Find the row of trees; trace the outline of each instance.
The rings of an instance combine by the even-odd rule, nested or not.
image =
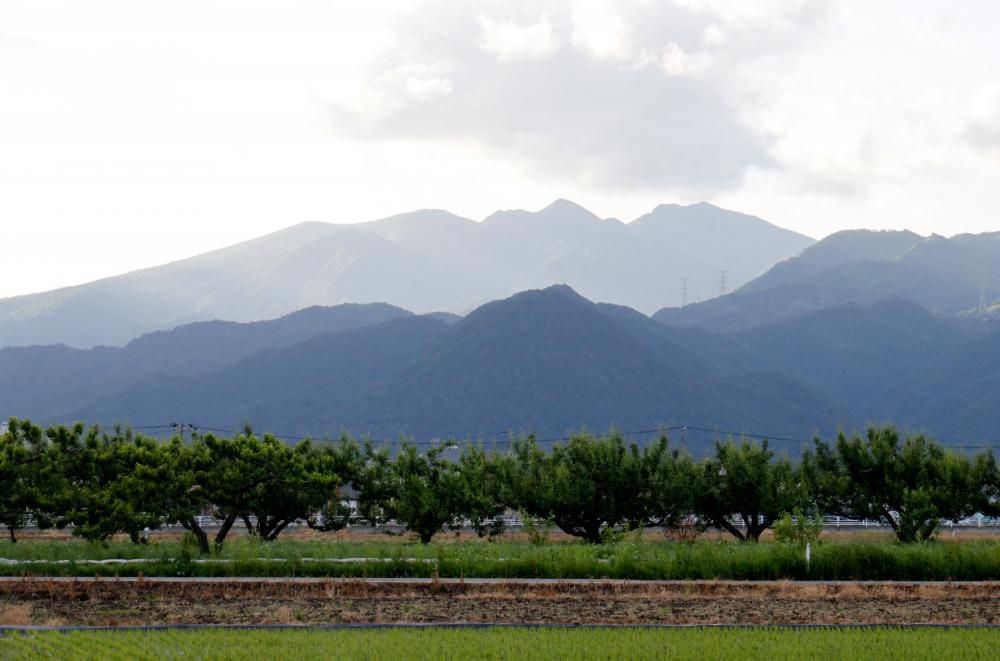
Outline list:
[[[957,520],[978,512],[1000,516],[1000,480],[992,452],[971,456],[952,451],[922,436],[901,437],[892,427],[870,428],[865,437],[840,435],[834,445],[818,440],[799,462],[776,456],[766,443],[718,441],[710,457],[698,461],[681,449],[671,448],[665,436],[641,448],[616,434],[599,437],[581,434],[547,452],[530,437],[514,441],[509,452],[488,452],[471,444],[452,460],[444,444],[421,452],[415,444],[402,443],[396,453],[345,437],[336,442],[287,444],[269,435],[258,437],[249,430],[228,438],[207,435],[164,442],[126,430],[104,431],[83,426],[42,428],[13,418],[0,441],[0,524],[7,525],[11,541],[31,517],[40,527],[72,527],[74,534],[97,541],[122,532],[138,543],[143,529],[178,523],[191,532],[204,553],[221,547],[234,524],[242,521],[250,535],[272,541],[290,524],[299,520],[320,531],[344,528],[352,514],[344,499],[344,486],[355,491],[361,516],[374,525],[394,520],[426,542],[446,528],[470,523],[481,536],[502,533],[502,514],[509,509],[552,523],[567,533],[597,543],[624,527],[696,525],[724,529],[742,541],[755,541],[784,514],[794,512],[883,520],[903,542],[929,539],[943,520]],[[210,513],[222,523],[212,536],[199,523],[202,513]]]

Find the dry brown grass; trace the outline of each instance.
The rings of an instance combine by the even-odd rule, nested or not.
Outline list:
[[[286,605],[281,605],[272,612],[270,619],[270,623],[279,624],[292,624],[295,620],[293,609]]]
[[[439,581],[437,585],[410,583],[370,584],[361,581],[211,583],[164,583],[148,578],[140,591],[127,582],[110,580],[94,583],[24,580],[0,585],[0,603],[16,607],[3,615],[9,620],[92,624],[199,623],[450,622],[615,623],[746,623],[750,624],[813,623],[883,623],[942,622],[1000,623],[1000,584],[945,584],[883,583],[806,584],[787,581],[764,583],[717,581],[641,584],[613,581],[584,584],[559,583],[529,584],[515,581],[497,584],[465,584]]]
[[[0,605],[0,625],[15,626],[26,626],[32,624],[32,618],[33,608],[30,603],[19,603],[15,604],[10,604]]]

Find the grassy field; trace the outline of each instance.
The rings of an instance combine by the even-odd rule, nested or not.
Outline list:
[[[115,576],[301,576],[358,577],[433,577],[559,578],[793,580],[1000,580],[1000,542],[993,540],[924,543],[908,545],[876,540],[836,540],[815,545],[808,565],[801,547],[775,543],[748,544],[714,541],[679,543],[654,538],[634,539],[599,546],[559,541],[537,546],[523,541],[471,541],[424,544],[393,541],[366,541],[289,538],[266,544],[244,537],[229,540],[220,555],[201,557],[190,552],[176,538],[159,540],[145,546],[120,541],[102,545],[75,540],[26,539],[14,544],[0,542],[0,558],[33,563],[0,563],[0,575]],[[95,565],[80,561],[115,559],[146,559],[141,563]]]
[[[1000,631],[976,629],[823,629],[795,630],[779,628],[745,629],[506,629],[480,629],[288,630],[254,631],[232,630],[60,632],[13,634],[0,638],[0,657],[12,659],[146,659],[175,658],[264,659],[290,658],[305,659],[345,658],[354,659],[488,659],[745,658],[800,659],[804,658],[957,659],[991,658],[1000,646]]]

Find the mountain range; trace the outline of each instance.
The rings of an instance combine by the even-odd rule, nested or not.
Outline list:
[[[590,302],[566,286],[555,286],[488,303],[461,319],[412,314],[386,305],[315,308],[271,322],[247,324],[196,324],[140,338],[123,349],[68,350],[64,347],[9,348],[0,351],[0,367],[17,377],[0,394],[0,408],[12,415],[30,415],[45,423],[81,420],[148,427],[186,421],[205,428],[236,429],[246,423],[289,436],[334,436],[345,430],[379,439],[503,438],[510,432],[533,432],[543,437],[560,437],[582,427],[603,431],[612,426],[629,431],[688,425],[688,445],[709,442],[712,430],[759,433],[779,440],[796,452],[814,435],[884,421],[931,432],[950,443],[989,442],[1000,424],[1000,333],[936,316],[912,302],[894,297],[869,306],[848,303],[759,328],[726,334],[661,324],[628,307]],[[218,354],[204,362],[184,356],[209,356],[217,346]]]
[[[294,435],[335,435],[344,429],[381,438],[504,437],[508,431],[560,435],[583,426],[604,431],[611,424],[623,429],[708,420],[727,428],[769,428],[780,433],[815,431],[834,422],[823,396],[779,374],[738,370],[724,355],[739,348],[731,340],[698,331],[673,331],[628,308],[591,303],[566,286],[554,286],[486,304],[458,321],[408,314],[360,328],[324,332],[289,346],[269,348],[218,369],[185,375],[162,372],[108,394],[92,391],[79,398],[81,405],[44,418],[44,422],[67,422],[79,419],[103,423],[126,422],[142,427],[180,421],[230,429],[248,423]],[[190,334],[184,328],[159,335],[163,346],[175,346],[163,336]],[[26,356],[35,349],[7,348],[1,354]],[[93,349],[82,353],[106,354],[109,349]],[[147,341],[141,337],[120,352]]]
[[[807,248],[799,255],[777,264],[765,273],[730,294],[696,304],[659,310],[653,317],[668,325],[693,326],[725,332],[764,326],[792,317],[834,306],[852,303],[867,305],[892,297],[907,299],[940,316],[970,315],[1000,298],[1000,232],[944,238],[936,235],[924,238],[910,232],[851,230],[834,234]]]
[[[246,423],[290,437],[336,435],[343,430],[380,439],[497,438],[524,431],[555,439],[582,427],[603,431],[612,426],[628,431],[688,426],[678,433],[692,447],[720,431],[755,432],[795,452],[813,436],[881,421],[931,433],[949,444],[990,444],[1000,426],[1000,233],[926,238],[910,232],[848,231],[833,235],[778,263],[734,291],[713,300],[646,313],[626,305],[594,302],[566,284],[532,289],[477,305],[465,316],[444,312],[418,314],[386,303],[313,306],[270,320],[197,322],[144,334],[121,347],[73,348],[63,345],[0,348],[0,414],[30,417],[44,423],[83,421],[159,427],[176,421],[207,428],[236,429]],[[567,236],[579,247],[588,221],[600,234],[611,220],[582,220],[579,207],[559,202],[541,213],[507,212],[476,225],[458,218],[440,239],[442,252],[470,242],[485,227],[497,222],[530,253]],[[375,230],[336,229],[329,241],[370,232],[414,247],[434,240],[411,216],[371,223]],[[296,284],[294,266],[311,275],[296,247],[293,259],[269,271],[273,293],[321,284],[319,279]],[[474,279],[472,265],[457,259],[447,265],[451,280]],[[636,221],[615,231],[638,232],[647,221],[662,230],[662,219]],[[511,271],[507,283],[544,276],[542,267],[530,274]],[[236,286],[232,305],[254,297]],[[325,255],[324,240],[315,240],[305,250]],[[108,304],[98,288],[89,300],[99,308]],[[682,212],[715,214],[712,207],[695,205]],[[697,225],[708,232],[721,230],[705,220]],[[588,263],[584,260],[566,259],[561,268]],[[351,273],[372,272],[378,265],[366,264]],[[260,293],[261,315],[269,294]],[[468,284],[452,281],[453,292]]]
[[[421,314],[438,311],[465,314],[483,303],[529,289],[565,282],[589,298],[626,305],[647,313],[682,302],[681,279],[686,277],[691,301],[717,294],[723,269],[730,287],[739,286],[812,244],[814,240],[753,217],[702,203],[689,206],[663,205],[630,223],[601,218],[572,202],[560,200],[539,211],[499,211],[478,222],[439,210],[423,210],[358,224],[304,223],[243,243],[169,264],[63,289],[0,300],[0,347],[57,344],[83,349],[99,345],[121,346],[143,334],[202,320],[256,321],[273,318],[313,305],[387,302]]]

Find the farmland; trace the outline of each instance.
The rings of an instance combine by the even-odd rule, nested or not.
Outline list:
[[[331,658],[371,659],[388,658],[437,659],[482,658],[486,659],[671,658],[681,659],[759,657],[776,659],[825,658],[882,658],[886,659],[989,658],[1000,644],[1000,630],[918,629],[795,630],[779,628],[752,629],[561,629],[541,628],[525,630],[501,629],[288,630],[264,631],[228,630],[94,632],[34,632],[0,637],[0,654],[6,658],[121,659],[214,657],[219,658]]]
[[[146,546],[116,540],[102,544],[73,539],[51,540],[26,538],[15,544],[0,543],[0,573],[10,576],[299,576],[360,578],[367,577],[539,578],[560,579],[575,578],[669,580],[977,580],[1000,580],[1000,542],[988,536],[915,544],[901,544],[879,536],[850,535],[819,542],[812,548],[808,564],[801,546],[771,541],[749,544],[710,538],[687,542],[666,541],[660,533],[635,532],[614,543],[600,545],[550,540],[538,544],[515,538],[490,542],[473,538],[424,544],[374,534],[326,538],[320,534],[295,536],[268,543],[244,536],[232,539],[219,553],[206,557],[191,555],[177,536],[154,540]]]
[[[955,642],[951,632],[928,629],[800,632],[766,627],[790,625],[1000,625],[1000,542],[988,524],[996,514],[998,473],[992,454],[962,455],[920,438],[901,438],[890,428],[823,446],[796,462],[774,454],[765,443],[720,441],[713,456],[698,460],[660,440],[641,449],[619,437],[580,435],[546,453],[529,437],[505,454],[440,446],[425,451],[405,443],[395,453],[344,439],[337,445],[286,445],[268,436],[174,438],[169,444],[116,431],[110,435],[80,427],[44,430],[25,422],[5,436],[8,508],[0,508],[10,541],[0,542],[0,624],[11,628],[0,655],[65,656],[67,651],[106,656],[246,656],[247,640],[261,637],[249,648],[266,657],[270,648],[295,656],[383,657],[403,651],[431,656],[616,656],[769,654],[779,658],[818,651],[845,657],[882,649],[914,658]],[[759,627],[741,637],[728,630],[507,630],[240,631],[238,653],[230,631],[209,628],[218,625],[302,627],[398,625],[570,625],[744,625]],[[210,627],[196,631],[40,633],[30,627],[144,627]],[[849,516],[877,523],[877,528],[850,532],[824,529],[824,516]],[[976,654],[982,630],[969,630],[969,654]],[[518,527],[507,528],[507,513],[518,513]]]
[[[1000,602],[996,583],[822,583],[707,581],[661,582],[568,581],[552,582],[452,580],[398,581],[314,579],[163,579],[101,580],[31,578],[0,581],[0,623],[12,626],[50,625],[123,626],[127,625],[390,624],[406,623],[549,624],[745,624],[749,625],[804,624],[1000,624]]]

